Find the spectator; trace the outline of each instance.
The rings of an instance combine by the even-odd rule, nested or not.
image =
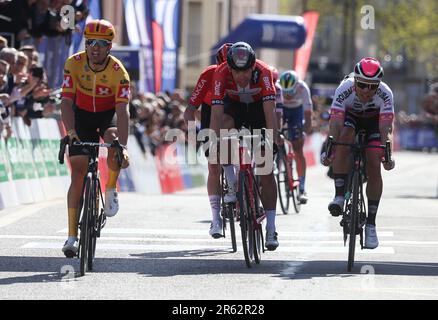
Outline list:
[[[0,52],[3,48],[7,48],[8,47],[8,43],[7,39],[1,36],[0,37]]]

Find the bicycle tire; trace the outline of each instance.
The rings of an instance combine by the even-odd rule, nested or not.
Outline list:
[[[240,226],[241,230],[242,244],[245,260],[247,267],[250,268],[253,260],[254,245],[252,239],[252,219],[250,219],[250,210],[248,200],[248,196],[247,181],[246,183],[247,177],[246,172],[241,171],[239,175],[239,183],[238,200],[239,204]]]
[[[91,185],[91,177],[89,174],[86,178],[84,189],[84,194],[85,198],[82,209],[81,227],[80,236],[80,248],[79,252],[80,264],[80,272],[81,276],[84,276],[87,270],[88,265],[87,260],[89,242],[88,238],[89,238],[89,227],[90,207]]]
[[[359,174],[356,170],[353,176],[352,193],[353,191],[352,197],[353,195],[351,206],[351,213],[349,231],[349,242],[348,263],[348,271],[351,272],[354,266],[356,241],[356,230],[359,212],[358,213],[359,189]]]
[[[234,211],[235,209],[233,205],[227,205],[227,214],[230,227],[230,233],[231,237],[232,249],[233,252],[237,252],[237,243],[236,239],[235,222],[235,218]]]
[[[280,206],[282,210],[283,214],[287,215],[289,213],[290,199],[290,187],[288,181],[288,177],[286,168],[286,164],[285,157],[282,157],[277,160],[277,172],[276,177],[278,192],[278,197],[280,201]]]
[[[89,218],[89,233],[88,260],[88,270],[91,271],[93,270],[93,263],[95,254],[97,235],[97,229],[96,231],[98,220],[97,222],[98,213],[97,202],[98,200],[96,195],[98,191],[97,188],[97,183],[93,178],[92,182],[91,195],[91,199],[90,204],[91,208],[90,210],[91,214]]]
[[[253,222],[254,251],[254,259],[257,264],[260,264],[261,260],[261,255],[263,248],[264,245],[263,240],[262,229],[261,225],[256,225],[253,219],[253,217],[251,214],[251,218]],[[253,192],[254,198],[254,207],[256,211],[254,214],[258,217],[260,216],[260,200],[259,195],[257,191],[257,188],[258,184],[254,181],[256,181],[254,178],[253,190],[255,191]]]
[[[299,190],[299,184],[296,184],[297,180],[294,178],[294,165],[293,167],[294,160],[292,160],[292,163],[289,169],[291,173],[290,175],[292,179],[292,183],[293,187],[290,191],[290,197],[292,198],[293,202],[294,209],[297,214],[300,212],[301,208],[301,203],[299,195],[300,195]]]

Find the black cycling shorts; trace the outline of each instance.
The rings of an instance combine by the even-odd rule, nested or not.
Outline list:
[[[256,102],[247,104],[227,98],[225,101],[224,113],[230,116],[234,119],[235,128],[240,129],[242,125],[249,129],[257,129],[266,128],[266,121],[263,106],[263,101]]]
[[[361,117],[347,110],[345,114],[344,126],[349,127],[355,129],[356,134],[361,130],[365,130],[366,135],[365,135],[367,143],[374,141],[381,141],[380,135],[379,122],[379,114],[369,117]]]
[[[80,140],[84,142],[99,142],[99,137],[103,137],[106,130],[110,128],[117,127],[117,119],[115,109],[102,112],[95,113],[86,111],[76,107],[74,108],[75,118],[75,129],[77,133]],[[69,156],[88,155],[90,147],[71,146],[69,150]]]

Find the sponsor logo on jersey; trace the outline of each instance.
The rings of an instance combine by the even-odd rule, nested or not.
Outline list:
[[[224,101],[222,100],[213,100],[211,101],[212,105],[224,105]]]
[[[388,93],[385,92],[379,88],[380,89],[378,89],[376,94],[383,100],[384,104],[389,104],[391,103],[391,99]]]
[[[208,82],[204,79],[202,79],[198,84],[194,91],[193,92],[190,100],[191,100],[194,104],[196,100],[204,87],[207,83]]]
[[[111,95],[112,93],[111,88],[105,86],[97,85],[96,88],[96,95],[100,96],[104,96]]]
[[[129,99],[130,93],[130,86],[128,85],[121,85],[119,88],[118,94],[118,98],[125,99]]]
[[[221,91],[222,83],[219,81],[215,81],[214,88],[214,95],[219,96],[221,95]]]
[[[65,69],[64,70],[65,75],[66,74],[70,74],[70,71]]]
[[[263,81],[265,85],[266,90],[271,91],[272,91],[271,82],[269,77],[268,76],[264,76],[266,77],[263,77]]]
[[[119,64],[117,63],[116,62],[113,66],[113,69],[116,71],[120,70],[121,68]]]
[[[62,88],[72,88],[73,86],[73,81],[71,76],[69,75],[64,75],[64,79],[62,84]]]
[[[258,68],[254,70],[252,76],[252,83],[254,84],[258,83],[260,76],[261,73],[259,69]]]
[[[76,61],[80,61],[82,58],[80,54],[76,55],[75,54],[74,58]]]
[[[120,81],[120,84],[123,84],[121,85],[125,84],[129,84],[129,80],[125,79],[124,79]]]
[[[351,87],[344,91],[345,92],[340,93],[336,99],[336,101],[340,104],[342,104],[353,92],[353,87]]]

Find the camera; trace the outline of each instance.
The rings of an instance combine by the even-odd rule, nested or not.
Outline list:
[[[32,67],[31,69],[31,73],[33,77],[39,78],[42,79],[44,74],[44,69],[41,67]]]

